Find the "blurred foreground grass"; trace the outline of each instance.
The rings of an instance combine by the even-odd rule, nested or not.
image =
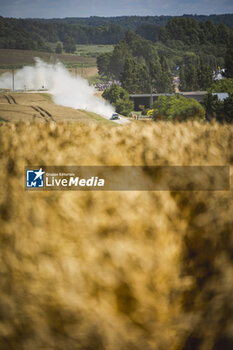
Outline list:
[[[177,124],[167,123],[136,124],[111,128],[104,125],[67,124],[3,123],[0,127],[0,214],[0,275],[0,349],[47,350],[72,350],[76,349],[95,350],[105,349],[110,350],[189,350],[229,350],[233,348],[233,268],[232,264],[233,250],[233,200],[232,191],[225,192],[29,192],[24,190],[25,180],[24,167],[40,164],[53,165],[224,165],[233,163],[233,127],[213,124],[190,123]]]

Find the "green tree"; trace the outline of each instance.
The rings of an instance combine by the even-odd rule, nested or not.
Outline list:
[[[194,91],[198,89],[198,80],[197,71],[196,67],[192,64],[186,66],[186,65],[181,68],[180,81],[180,90],[183,91]]]
[[[120,43],[115,46],[112,54],[110,59],[109,66],[109,71],[111,77],[112,75],[115,79],[119,80],[120,79],[120,75],[122,72],[124,68],[125,62],[126,59],[132,57],[132,54],[125,40],[122,40]]]
[[[127,98],[123,99],[118,99],[115,104],[116,110],[116,112],[122,115],[127,116],[128,116],[133,109],[134,108],[134,104],[133,101],[132,101]]]
[[[183,64],[187,66],[191,65],[198,66],[200,63],[200,59],[198,55],[196,53],[192,52],[188,51],[190,52],[185,52],[183,58]]]
[[[225,120],[228,123],[233,123],[233,94],[228,97],[229,98],[224,99],[223,104],[223,109]]]
[[[233,78],[233,47],[231,46],[230,46],[227,51],[226,53],[225,60],[225,73],[227,78]],[[233,40],[232,43],[233,45]]]
[[[110,104],[116,103],[117,100],[121,98],[122,100],[125,96],[129,96],[128,95],[127,91],[123,89],[119,86],[116,84],[112,84],[110,88],[108,88],[103,92],[102,97],[107,100]]]
[[[149,64],[149,69],[150,81],[152,91],[158,92],[162,92],[160,90],[161,83],[162,71],[161,65],[157,56],[155,59],[150,61]]]
[[[61,42],[58,42],[55,49],[55,53],[60,54],[61,54],[63,50],[63,46]]]
[[[160,30],[159,26],[148,24],[150,25],[143,25],[137,28],[136,33],[147,40],[149,40],[153,42],[155,42],[158,36],[159,30]]]
[[[142,64],[139,64],[136,59],[132,58],[130,58],[126,60],[125,64],[124,69],[120,77],[120,80],[122,84],[122,87],[128,91],[130,93],[149,93],[151,88],[151,85],[149,73],[147,66]]]
[[[201,90],[205,90],[210,87],[213,82],[213,74],[212,69],[207,66],[203,63],[201,63],[197,70],[198,89]]]
[[[218,39],[218,32],[216,26],[210,21],[206,21],[203,25],[204,38],[205,42],[211,42],[215,44],[217,43]]]
[[[210,91],[205,97],[204,99],[204,103],[203,104],[206,110],[206,117],[209,121],[210,120],[214,118],[218,121],[222,123],[226,122],[227,123],[233,123],[233,94],[226,98],[222,101],[219,100],[217,95],[213,95]]]
[[[116,84],[112,84],[112,86],[104,91],[103,95],[102,96],[111,104],[116,107],[116,112],[127,116],[132,111],[134,106],[133,101],[131,101],[128,92],[124,89],[120,87]]]
[[[181,121],[189,119],[205,119],[205,111],[199,102],[194,99],[186,98],[182,96],[176,95],[178,96],[160,96],[158,100],[154,102],[153,106],[154,110],[153,117],[154,120],[161,120],[159,119],[168,120],[174,120]]]
[[[152,43],[142,38],[138,35],[131,31],[127,31],[123,40],[120,41],[114,48],[112,54],[108,57],[109,61],[105,69],[103,64],[100,62],[107,58],[101,55],[98,61],[100,64],[98,66],[100,75],[106,75],[106,70],[108,70],[108,76],[119,80],[124,71],[127,59],[135,59],[140,66],[138,68],[140,71],[139,75],[146,74],[146,70],[149,70],[150,79],[157,88],[159,87],[161,80],[161,67],[157,53],[156,49]]]
[[[186,91],[205,90],[210,87],[213,82],[213,72],[211,68],[202,62],[204,61],[195,55],[186,55],[184,60],[186,63],[182,66],[180,74],[180,90],[182,91]]]
[[[66,36],[63,44],[64,50],[68,53],[74,53],[76,49],[76,44],[74,39],[67,36]]]
[[[99,75],[103,77],[109,77],[110,75],[109,68],[111,57],[112,56],[111,53],[102,53],[104,54],[100,54],[97,58],[97,66]]]
[[[208,90],[209,92],[224,93],[224,92],[226,93],[233,94],[233,78],[229,78],[227,79],[223,79],[219,80],[212,84]]]
[[[217,29],[218,35],[218,42],[221,43],[228,44],[229,42],[231,33],[229,28],[225,25],[221,23],[218,27]]]
[[[221,109],[221,103],[218,99],[218,96],[211,93],[209,93],[205,95],[203,104],[205,108],[206,112],[206,119],[210,121],[211,119],[216,118],[220,115]]]
[[[167,61],[165,57],[163,55],[160,59],[161,71],[161,75],[159,85],[158,83],[159,87],[157,90],[158,92],[162,92],[169,93],[173,92],[173,81],[171,72],[167,63]]]

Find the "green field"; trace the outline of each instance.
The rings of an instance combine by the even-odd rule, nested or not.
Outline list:
[[[95,45],[81,44],[77,44],[76,47],[75,55],[79,56],[80,57],[89,57],[96,58],[99,54],[107,52],[112,52],[114,48],[114,46],[112,45]],[[58,43],[47,43],[48,47],[49,46],[54,52],[57,44]]]
[[[84,57],[97,57],[99,54],[113,51],[114,47],[113,45],[76,45],[76,51],[75,53],[79,55],[77,56]]]

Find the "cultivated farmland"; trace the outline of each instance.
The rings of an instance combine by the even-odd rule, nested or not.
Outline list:
[[[57,60],[69,66],[73,65],[78,67],[83,65],[86,66],[95,66],[96,59],[91,57],[82,57],[72,54],[60,54],[28,50],[16,50],[0,49],[0,67],[5,68],[14,66],[19,67],[30,64],[34,64],[34,57],[38,57],[47,62],[51,63],[55,63]]]
[[[15,122],[19,121],[30,122],[32,121],[46,123],[51,121],[54,122],[71,122],[94,123],[106,123],[113,126],[112,122],[102,118],[97,114],[68,107],[59,106],[53,103],[52,99],[50,94],[42,93],[6,93],[2,92],[0,95],[0,119],[4,121],[8,121]]]

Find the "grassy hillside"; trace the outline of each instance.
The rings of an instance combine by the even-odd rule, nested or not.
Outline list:
[[[76,44],[76,48],[75,55],[77,55],[83,57],[89,57],[96,58],[99,54],[113,51],[114,46],[112,45],[100,45],[82,44]],[[57,45],[57,43],[54,43],[50,42],[51,43],[47,43],[47,44],[54,53]]]
[[[0,261],[0,348],[15,350],[21,349],[92,350],[157,350],[206,350],[231,349],[233,344],[232,332],[233,286],[232,256],[233,252],[232,226],[233,192],[29,192],[24,190],[26,165],[148,165],[224,165],[233,163],[233,127],[216,124],[183,123],[179,124],[166,123],[136,124],[112,128],[105,126],[77,124],[33,123],[2,123],[0,127],[0,213],[1,240]]]
[[[86,123],[103,124],[114,125],[114,123],[97,115],[97,114],[68,107],[59,106],[53,103],[50,95],[43,93],[6,93],[2,92],[0,95],[0,117],[2,121],[15,122],[23,121],[24,122],[30,122],[32,121],[44,123],[52,122],[70,122],[75,123],[79,122]]]

